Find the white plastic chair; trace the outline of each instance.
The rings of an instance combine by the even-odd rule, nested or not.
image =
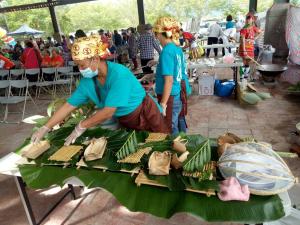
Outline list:
[[[16,105],[23,102],[23,107],[21,112],[22,114],[22,121],[24,118],[26,106],[26,102],[30,97],[28,93],[28,80],[10,80],[9,83],[9,88],[8,95],[6,98],[0,99],[0,103],[6,105],[5,110],[3,122],[8,123],[18,123],[21,121],[17,122],[11,122],[7,121],[8,114],[11,113],[21,113],[19,112],[9,112],[8,109],[8,105]],[[18,89],[26,89],[23,91],[19,91],[18,93],[20,94],[16,95],[17,94],[13,95],[11,90],[13,89],[11,88]]]
[[[72,74],[73,68],[71,67],[58,67],[56,70],[56,77],[54,82],[55,84],[55,93],[56,95],[57,86],[60,85],[68,85],[69,87],[69,93],[71,96],[72,89],[73,73]],[[63,94],[65,94],[64,91]]]
[[[1,69],[0,72],[0,80],[8,80],[9,78],[9,70],[5,70]]]
[[[10,73],[9,79],[12,80],[18,80],[23,79],[24,73],[24,69],[12,69],[11,68]]]

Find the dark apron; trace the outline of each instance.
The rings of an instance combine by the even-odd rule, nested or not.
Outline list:
[[[147,95],[146,96],[140,106],[134,111],[128,115],[124,116],[118,118],[120,125],[127,128],[132,129],[144,131],[156,132],[163,133],[171,133],[171,131],[167,126],[166,122],[164,118],[160,112],[155,102]]]
[[[181,86],[180,97],[182,104],[182,109],[179,115],[179,117],[185,117],[187,114],[187,97],[185,81],[183,80],[181,80]],[[166,118],[165,116],[166,122],[170,130],[172,130],[172,117],[173,105],[174,97],[172,96],[170,96],[168,100],[167,105]],[[157,96],[159,104],[161,101],[162,97],[163,96],[158,94]],[[187,125],[186,123],[186,127],[188,127]]]
[[[188,111],[187,104],[187,98],[186,85],[184,80],[181,80],[181,89],[180,96],[182,103],[182,109],[180,114],[178,115],[181,117],[186,116],[187,114],[187,109]]]

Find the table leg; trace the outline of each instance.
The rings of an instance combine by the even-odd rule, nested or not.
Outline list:
[[[235,84],[235,88],[234,93],[235,99],[237,99],[237,91],[238,77],[238,67],[233,67],[233,76]]]
[[[35,225],[37,224],[35,219],[31,205],[27,194],[25,188],[25,183],[24,183],[22,178],[18,176],[17,176],[13,178],[15,178],[15,180],[19,194],[21,198],[22,203],[24,207],[28,221],[30,225]]]
[[[68,191],[51,207],[49,211],[45,213],[45,215],[41,218],[39,222],[36,222],[36,219],[33,212],[25,187],[26,185],[23,180],[22,177],[17,176],[16,178],[15,176],[15,180],[21,200],[25,210],[28,221],[30,225],[38,225],[42,223],[48,216],[63,200],[70,192],[72,195],[73,199],[76,199],[76,197],[74,189],[72,184],[68,184]]]

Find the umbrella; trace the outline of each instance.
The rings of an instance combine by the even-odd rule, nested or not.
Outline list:
[[[31,28],[27,25],[25,24],[23,25],[18,29],[14,31],[9,33],[9,35],[33,35],[45,33],[42,31],[36,30],[32,28]]]

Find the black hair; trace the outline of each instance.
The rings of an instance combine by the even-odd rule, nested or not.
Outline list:
[[[135,29],[132,27],[129,28],[130,31],[132,31],[130,32],[134,34],[135,33]]]
[[[76,30],[75,34],[75,38],[87,37],[87,36],[83,30],[79,29],[77,30]]]
[[[232,15],[228,15],[226,18],[226,21],[232,21],[233,20]]]
[[[30,41],[26,41],[25,44],[26,47],[33,48],[33,43]]]
[[[246,18],[246,20],[252,19],[252,16],[250,15],[249,14]]]
[[[173,36],[169,37],[168,37],[166,32],[162,32],[161,34],[163,34],[161,35],[168,39],[171,39],[172,37]]]

